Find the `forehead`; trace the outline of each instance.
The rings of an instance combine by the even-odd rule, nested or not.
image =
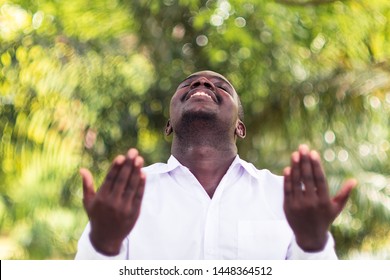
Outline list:
[[[192,78],[197,77],[203,76],[207,78],[215,78],[222,81],[226,82],[230,87],[234,89],[233,85],[229,82],[227,78],[220,74],[216,72],[210,71],[206,70],[208,71],[202,71],[196,72],[190,75],[185,79],[184,78],[183,82],[187,80]]]

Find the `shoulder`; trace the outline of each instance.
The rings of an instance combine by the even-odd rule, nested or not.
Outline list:
[[[169,175],[169,173],[176,167],[174,167],[170,164],[158,162],[142,168],[143,173],[146,175],[146,183],[149,187],[152,185],[161,185],[162,183],[166,184],[166,180],[168,179]]]
[[[268,205],[270,210],[278,217],[282,218],[284,217],[283,204],[284,197],[283,182],[284,181],[283,176],[277,175],[273,173],[267,169],[258,169],[252,164],[245,161],[241,160],[241,164],[246,172],[250,174],[255,182],[256,187],[260,188],[264,197],[265,201]]]
[[[282,186],[283,182],[283,176],[277,175],[271,172],[270,170],[266,169],[259,169],[252,164],[244,160],[240,159],[240,162],[243,168],[252,176],[259,180],[263,183],[267,185],[278,185]]]

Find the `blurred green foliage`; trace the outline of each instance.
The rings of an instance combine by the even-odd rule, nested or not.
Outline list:
[[[73,259],[78,239],[87,221],[82,205],[81,183],[77,170],[82,166],[91,168],[99,185],[114,156],[134,146],[140,150],[147,164],[166,160],[170,152],[170,139],[164,137],[163,131],[168,115],[169,101],[179,81],[194,71],[209,69],[222,73],[232,81],[241,97],[244,108],[248,137],[238,143],[241,157],[279,174],[289,162],[290,153],[301,143],[307,143],[321,153],[331,189],[334,194],[346,177],[356,177],[360,183],[346,207],[332,228],[340,258],[390,259],[390,144],[389,125],[390,103],[390,4],[388,0],[363,1],[299,0],[165,0],[161,1],[143,0],[8,1],[0,0],[0,259]]]

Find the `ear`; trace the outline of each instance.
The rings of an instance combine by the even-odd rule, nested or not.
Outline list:
[[[173,131],[173,129],[171,125],[170,120],[168,120],[165,128],[165,132],[166,136],[169,136]]]
[[[235,134],[241,138],[245,138],[246,134],[246,128],[244,124],[241,120],[238,120],[235,131]]]

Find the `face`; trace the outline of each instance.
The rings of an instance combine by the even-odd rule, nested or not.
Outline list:
[[[238,135],[242,138],[245,134],[245,129],[242,122],[239,119],[239,99],[235,90],[228,80],[220,74],[210,71],[201,71],[191,75],[181,82],[171,100],[170,107],[170,123],[167,125],[174,129],[176,123],[180,121],[183,116],[189,115],[206,118],[209,117],[218,120],[222,123],[234,126],[232,128],[240,127],[241,131]]]

